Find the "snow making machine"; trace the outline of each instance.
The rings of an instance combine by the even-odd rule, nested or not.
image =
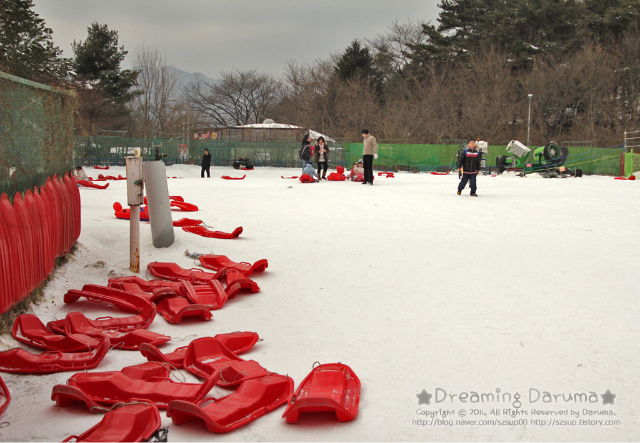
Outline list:
[[[505,155],[496,157],[496,165],[497,173],[500,174],[509,169],[520,169],[524,172],[526,168],[530,168],[530,172],[539,172],[550,177],[561,172],[560,167],[565,164],[569,155],[568,147],[560,146],[555,142],[551,141],[542,147],[531,149],[517,140],[513,140],[508,143],[506,149],[509,155]]]

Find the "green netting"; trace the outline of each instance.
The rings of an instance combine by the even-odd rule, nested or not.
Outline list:
[[[456,155],[459,145],[437,145],[395,144],[379,143],[378,159],[374,160],[374,169],[383,170],[405,170],[414,172],[427,171],[444,171],[456,168]],[[621,147],[604,148],[586,147],[569,147],[569,156],[564,166],[574,169],[579,167],[585,174],[618,175],[620,171],[620,163]],[[362,157],[363,143],[344,144],[344,157],[346,165],[350,166]],[[486,167],[491,169],[496,167],[496,157],[507,155],[506,146],[489,146],[489,152],[486,156]],[[535,163],[532,170],[536,170]]]
[[[219,166],[229,166],[236,160],[240,158],[249,158],[255,166],[296,167],[301,166],[298,157],[299,144],[295,142],[256,142],[234,141],[200,140],[183,140],[179,139],[161,140],[134,139],[118,136],[96,136],[94,137],[77,137],[76,144],[76,163],[89,166],[98,164],[119,165],[124,165],[124,158],[128,155],[133,155],[133,149],[138,147],[142,149],[142,156],[146,159],[154,158],[157,150],[167,164],[183,163],[190,164],[200,164],[205,149],[208,149],[212,157],[212,165]],[[330,165],[344,164],[341,146],[337,144],[329,145],[332,150],[330,157]]]
[[[72,170],[74,137],[73,130],[76,99],[73,93],[33,82],[0,72],[0,193],[6,193],[11,197],[16,193],[44,184],[47,177],[55,173],[59,175]]]

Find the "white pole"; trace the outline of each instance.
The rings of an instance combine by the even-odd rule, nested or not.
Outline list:
[[[140,149],[136,148],[135,153],[135,157],[126,157],[127,187],[127,197],[130,208],[130,270],[135,273],[138,273],[140,269],[140,206],[143,202],[143,188],[142,159],[140,156]]]
[[[533,95],[534,94],[528,94],[529,101],[529,105],[528,124],[527,143],[527,147],[531,148],[530,147],[531,144],[530,139],[530,135],[531,115],[531,102]]]

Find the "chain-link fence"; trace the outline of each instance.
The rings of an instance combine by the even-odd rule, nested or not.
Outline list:
[[[73,131],[76,96],[71,92],[54,88],[0,72],[0,194],[5,192],[11,197],[17,192],[23,192],[45,183],[46,179],[56,173],[61,176],[73,168],[73,159],[74,135]]]

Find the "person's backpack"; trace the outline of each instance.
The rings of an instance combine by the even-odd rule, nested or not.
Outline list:
[[[308,144],[307,144],[303,146],[302,146],[299,151],[299,156],[300,160],[307,161],[309,161],[311,157],[310,152],[310,148]]]

